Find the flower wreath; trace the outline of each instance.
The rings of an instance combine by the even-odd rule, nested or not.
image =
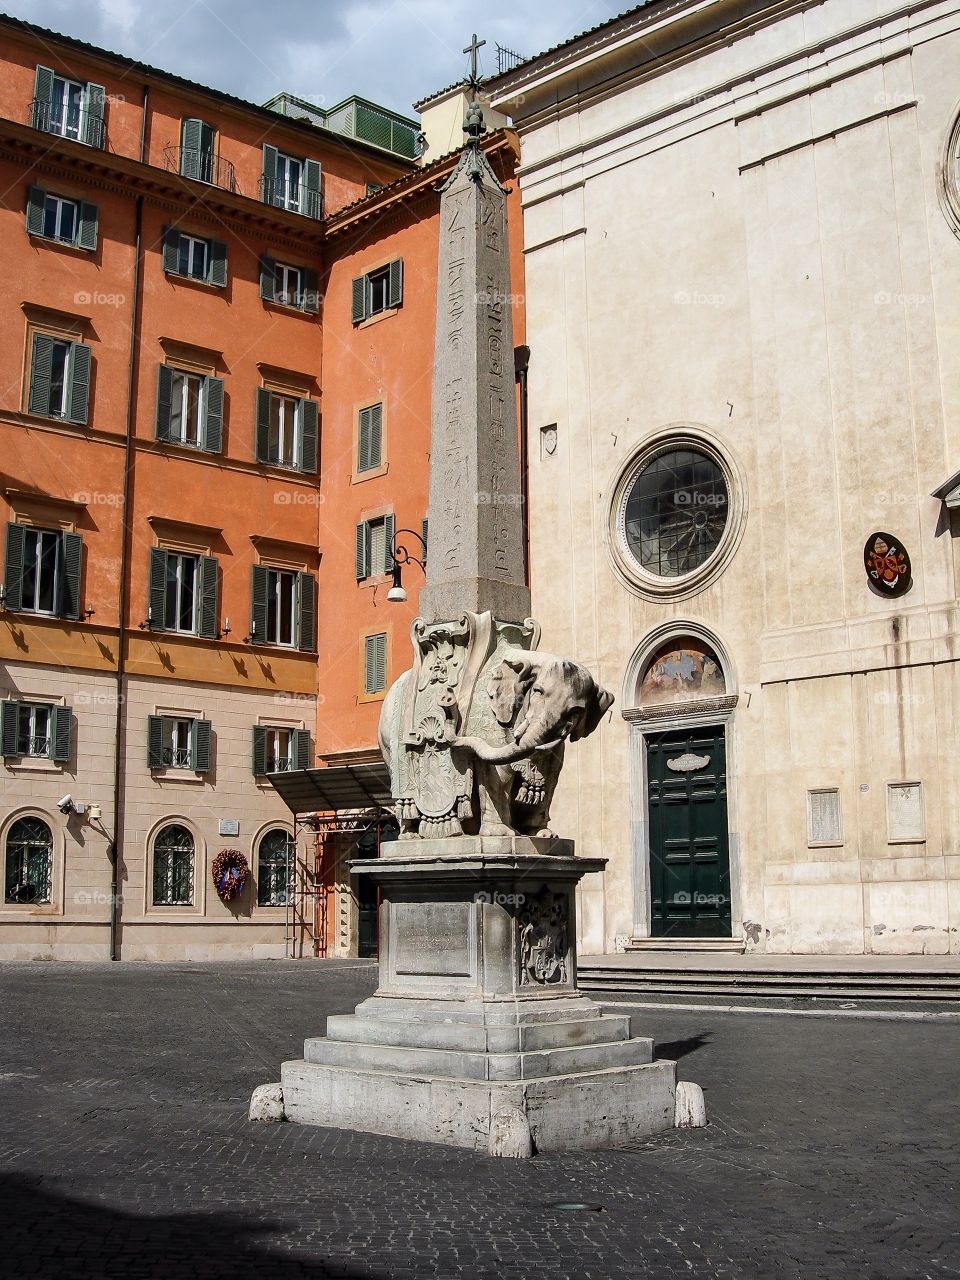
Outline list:
[[[212,865],[211,871],[214,884],[219,897],[225,902],[241,896],[250,873],[250,869],[244,854],[238,850],[225,848],[220,851]]]

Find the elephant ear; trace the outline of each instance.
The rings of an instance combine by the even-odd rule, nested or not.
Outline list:
[[[614,695],[607,690],[597,685],[590,676],[591,689],[587,693],[582,715],[569,736],[572,741],[588,736],[596,730],[605,714],[614,703]]]
[[[510,725],[515,719],[523,697],[532,675],[532,666],[529,662],[518,659],[504,659],[492,672],[487,685],[487,690],[496,720],[502,726]]]

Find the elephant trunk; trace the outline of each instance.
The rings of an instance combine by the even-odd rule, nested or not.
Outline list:
[[[534,741],[529,734],[517,741],[506,743],[500,746],[494,746],[477,737],[456,738],[452,746],[470,750],[483,762],[496,765],[509,765],[529,755],[535,750],[552,750],[561,745],[563,738],[559,737],[553,741],[545,743]]]

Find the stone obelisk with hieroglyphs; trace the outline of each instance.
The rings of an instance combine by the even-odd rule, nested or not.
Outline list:
[[[530,593],[524,581],[523,524],[515,400],[508,252],[504,191],[478,143],[483,127],[480,108],[470,108],[465,128],[469,139],[459,164],[444,186],[441,200],[429,500],[431,554],[427,563],[427,584],[420,596],[420,611],[427,623],[490,610],[495,618],[521,623],[530,613]]]

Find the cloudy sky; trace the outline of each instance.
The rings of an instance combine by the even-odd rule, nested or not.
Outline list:
[[[413,101],[460,78],[467,62],[461,51],[475,28],[488,43],[479,56],[483,74],[496,70],[495,41],[526,56],[541,51],[629,7],[628,0],[489,0],[460,0],[6,0],[5,12],[260,103],[283,88],[328,107],[353,92],[408,113]]]

